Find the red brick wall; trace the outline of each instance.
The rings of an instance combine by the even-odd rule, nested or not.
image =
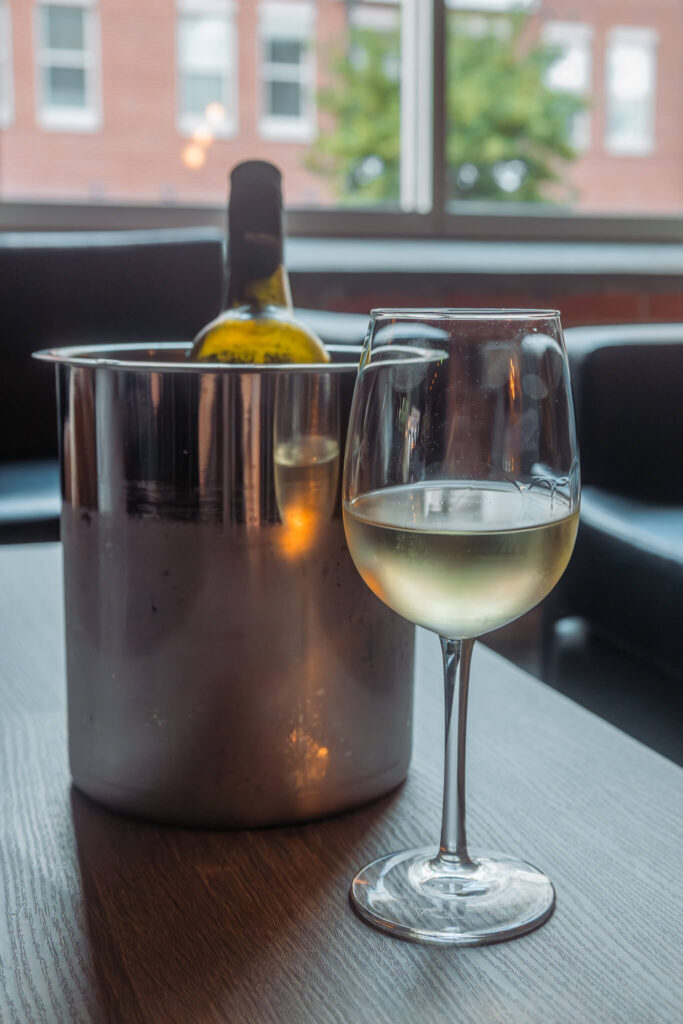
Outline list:
[[[0,187],[4,196],[18,198],[85,198],[154,201],[175,199],[193,202],[222,201],[227,194],[227,170],[239,160],[259,157],[275,159],[283,170],[289,202],[328,202],[328,188],[301,165],[305,147],[298,143],[268,142],[257,135],[260,106],[258,3],[241,0],[236,7],[235,25],[238,38],[238,133],[230,139],[215,140],[206,151],[206,164],[196,172],[183,165],[182,154],[190,139],[179,132],[176,121],[176,0],[99,0],[96,9],[99,13],[101,48],[102,126],[95,132],[46,131],[37,125],[33,50],[34,6],[26,0],[12,5],[13,55],[16,102],[14,123],[4,131],[0,153]],[[319,0],[318,36],[322,44],[340,34],[345,20],[345,6],[332,0]]]
[[[629,213],[647,212],[669,214],[683,211],[683,71],[680,58],[683,41],[683,3],[679,0],[544,0],[542,17],[584,23],[593,27],[592,70],[591,140],[589,149],[571,168],[570,179],[579,195],[578,207],[587,212],[609,211]],[[605,146],[605,62],[608,32],[614,27],[653,27],[658,34],[655,121],[655,151],[648,156],[612,155]]]

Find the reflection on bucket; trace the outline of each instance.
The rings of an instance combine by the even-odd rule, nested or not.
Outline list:
[[[364,585],[348,554],[341,518],[339,472],[359,352],[332,348],[333,363],[322,368],[248,367],[186,363],[184,346],[169,344],[150,351],[143,346],[62,350],[48,355],[57,364],[62,458],[64,563],[70,765],[76,786],[115,810],[186,825],[246,827],[304,820],[349,808],[386,793],[405,778],[411,747],[413,627],[390,612]]]

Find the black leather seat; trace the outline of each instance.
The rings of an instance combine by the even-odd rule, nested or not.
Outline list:
[[[6,543],[57,539],[61,500],[58,462],[56,458],[19,460],[0,464],[0,542]]]
[[[59,500],[54,373],[30,357],[36,349],[63,345],[129,341],[187,340],[219,310],[222,285],[222,236],[217,230],[194,230],[0,235],[0,306],[3,323],[2,373],[0,377],[0,541],[57,539],[58,534]]]
[[[632,657],[639,658],[668,676],[683,677],[683,646],[681,642],[683,615],[683,379],[683,325],[662,324],[570,329],[566,333],[575,402],[582,468],[583,490],[579,534],[569,569],[543,607],[545,667],[552,663],[556,621],[565,616],[580,616],[595,633]]]

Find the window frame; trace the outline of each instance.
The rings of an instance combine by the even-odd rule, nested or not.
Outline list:
[[[266,0],[260,4],[258,15],[258,56],[257,63],[260,73],[261,92],[258,131],[261,138],[271,141],[311,142],[316,136],[317,112],[315,98],[315,85],[317,77],[317,64],[314,44],[317,9],[309,0],[300,0],[294,3],[283,3],[279,0]],[[303,111],[299,116],[279,115],[267,112],[266,99],[268,88],[274,81],[295,82],[299,85]],[[302,46],[302,60],[295,66],[298,74],[285,74],[285,78],[273,76],[272,70],[279,67],[281,75],[289,66],[285,63],[269,61],[266,56],[266,48],[269,42],[279,39],[299,42]],[[289,35],[279,35],[275,27],[286,10],[290,22]]]
[[[11,9],[8,0],[0,0],[0,78],[2,82],[2,90],[0,94],[0,128],[7,128],[14,122],[14,97],[12,27]],[[4,37],[5,45],[1,45]]]
[[[36,113],[38,124],[45,130],[64,132],[90,132],[98,130],[102,123],[101,86],[101,55],[99,21],[99,13],[95,0],[38,0],[34,7],[34,47],[36,102]],[[55,50],[43,44],[43,15],[46,10],[60,7],[75,8],[83,12],[83,50]],[[49,102],[46,95],[43,76],[46,69],[55,67],[83,69],[84,75],[86,105],[82,108],[70,107]]]
[[[237,133],[239,125],[239,98],[238,89],[239,81],[238,52],[235,17],[235,3],[231,0],[176,0],[175,43],[176,123],[178,131],[181,135],[192,137],[200,128],[209,127],[213,136],[223,139],[232,137]],[[227,51],[225,60],[223,90],[228,102],[222,103],[227,115],[222,123],[208,125],[203,115],[183,111],[181,105],[183,67],[181,61],[181,25],[184,18],[203,16],[220,17],[225,19],[227,30]]]
[[[441,239],[486,241],[559,242],[683,244],[683,214],[650,214],[627,217],[620,213],[608,214],[578,213],[570,208],[519,206],[512,204],[445,202],[445,184],[439,169],[445,167],[443,131],[434,130],[432,137],[432,209],[426,213],[403,212],[399,210],[294,208],[287,210],[287,230],[291,237]],[[172,206],[138,203],[6,202],[0,203],[0,230],[100,230],[211,227],[225,230],[225,204],[199,205],[188,203]],[[445,23],[449,0],[431,0],[433,65],[432,86],[435,126],[445,125]]]

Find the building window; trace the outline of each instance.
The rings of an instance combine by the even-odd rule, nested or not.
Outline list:
[[[4,0],[0,0],[0,126],[6,127],[11,123],[13,115],[13,89],[11,47],[11,25],[9,4]]]
[[[655,101],[657,33],[650,28],[618,27],[612,30],[608,35],[606,62],[606,125],[605,144],[609,152],[622,155],[645,155],[654,151],[655,137]]]
[[[558,56],[548,70],[547,82],[550,87],[559,92],[565,92],[588,99],[591,93],[592,61],[592,45],[593,29],[587,25],[570,22],[549,22],[544,28],[543,33],[544,41],[558,51]],[[587,149],[590,143],[590,113],[586,110],[573,116],[569,129],[569,139],[574,148],[581,151]]]
[[[62,130],[93,130],[99,126],[100,120],[97,83],[98,51],[96,33],[96,13],[88,3],[70,4],[53,3],[39,5],[37,33],[38,45],[37,54],[39,121],[44,128]]]
[[[260,30],[262,53],[262,115],[260,121],[260,133],[270,139],[308,141],[315,135],[315,114],[314,95],[315,73],[313,39],[314,11],[309,3],[274,3],[262,3],[260,11]]]
[[[177,47],[178,73],[178,126],[182,132],[190,134],[205,127],[215,135],[226,136],[235,132],[237,124],[236,108],[236,53],[233,5],[225,0],[181,0],[178,18]]]

